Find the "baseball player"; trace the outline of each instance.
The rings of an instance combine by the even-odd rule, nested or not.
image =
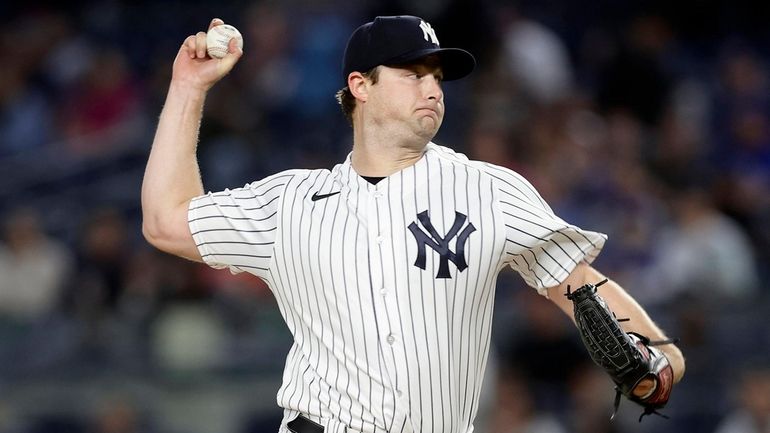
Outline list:
[[[355,30],[346,47],[339,101],[353,128],[353,148],[347,159],[330,170],[291,169],[231,190],[204,192],[196,159],[198,128],[207,91],[233,68],[243,53],[232,40],[226,57],[214,60],[206,55],[206,32],[189,36],[180,47],[147,166],[142,190],[143,232],[149,242],[163,251],[235,272],[248,272],[266,281],[294,338],[276,400],[285,412],[278,432],[472,433],[489,349],[495,284],[499,270],[510,265],[526,282],[572,316],[573,305],[591,296],[576,295],[574,289],[606,278],[591,266],[607,236],[578,228],[560,219],[527,181],[510,169],[475,161],[431,141],[442,124],[445,108],[441,82],[465,77],[476,67],[474,57],[462,49],[442,48],[430,23],[413,16],[379,17]],[[600,294],[617,316],[628,319],[623,327],[656,341],[667,338],[626,291],[610,280],[602,285]],[[650,373],[635,382],[631,391],[639,400],[654,395],[682,377],[685,363],[679,350],[670,343],[656,350],[669,373],[667,382]],[[215,18],[210,26],[224,24]]]

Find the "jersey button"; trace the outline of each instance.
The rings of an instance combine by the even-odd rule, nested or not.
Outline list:
[[[386,339],[387,343],[391,345],[394,344],[396,339],[394,335],[393,334],[389,334]]]
[[[375,238],[375,242],[378,244],[380,244],[384,241],[384,237],[382,236],[378,236]]]
[[[379,199],[383,197],[383,193],[379,191],[375,191],[373,194],[374,198]]]
[[[381,288],[380,291],[380,293],[383,297],[387,295],[388,292],[386,288]]]

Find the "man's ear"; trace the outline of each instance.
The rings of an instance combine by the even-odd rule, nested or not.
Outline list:
[[[362,73],[358,72],[351,72],[348,77],[348,87],[352,95],[358,100],[364,102],[367,100],[368,96],[367,80]]]

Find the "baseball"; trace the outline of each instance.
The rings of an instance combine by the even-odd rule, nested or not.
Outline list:
[[[243,49],[243,38],[238,29],[231,25],[223,24],[214,27],[207,32],[207,52],[210,57],[215,58],[222,58],[228,53],[228,44],[231,39],[235,38],[240,49]]]

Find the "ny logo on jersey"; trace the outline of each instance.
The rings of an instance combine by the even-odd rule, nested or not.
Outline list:
[[[422,20],[419,26],[422,29],[424,38],[426,41],[430,41],[434,44],[439,45],[439,42],[434,29],[432,28],[430,24]]]
[[[416,222],[412,222],[408,227],[416,239],[418,255],[414,265],[419,268],[426,270],[426,244],[440,255],[439,269],[436,278],[451,278],[448,262],[453,262],[460,273],[468,267],[464,255],[464,249],[469,236],[476,229],[470,221],[463,229],[467,216],[459,212],[455,212],[455,220],[450,230],[444,237],[440,236],[433,226],[426,210],[416,216],[427,232],[420,228]],[[449,242],[456,237],[456,252],[452,252],[449,248]]]

